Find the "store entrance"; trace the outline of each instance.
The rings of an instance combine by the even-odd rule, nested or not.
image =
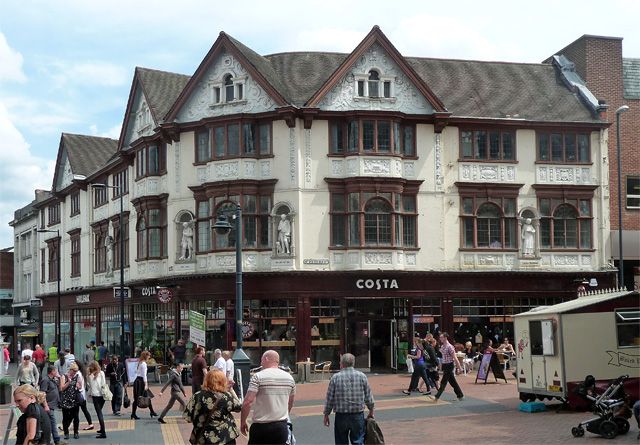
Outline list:
[[[355,368],[367,371],[387,372],[398,370],[398,354],[399,336],[398,321],[395,317],[393,299],[384,300],[347,300],[347,319],[345,325],[346,331],[345,340],[345,351],[355,355]],[[406,327],[406,320],[402,319],[400,324]]]

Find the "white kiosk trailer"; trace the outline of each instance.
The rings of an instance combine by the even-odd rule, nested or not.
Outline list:
[[[625,382],[624,389],[634,402],[640,397],[640,300],[638,292],[621,290],[580,293],[577,299],[550,306],[541,306],[514,316],[515,340],[514,348],[517,355],[517,383],[521,401],[530,401],[557,398],[575,408],[586,408],[588,403],[575,392],[576,387],[582,383],[587,375],[591,375],[596,379],[598,388],[606,388],[612,379],[628,373],[629,379]]]

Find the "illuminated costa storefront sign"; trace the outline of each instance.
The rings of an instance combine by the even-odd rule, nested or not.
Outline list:
[[[356,287],[359,289],[373,289],[377,290],[392,289],[399,289],[397,280],[393,279],[358,279],[356,282]]]

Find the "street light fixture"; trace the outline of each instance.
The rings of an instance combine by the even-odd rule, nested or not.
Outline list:
[[[59,349],[62,348],[61,341],[61,291],[60,287],[61,283],[61,241],[60,232],[58,229],[54,230],[44,229],[38,229],[37,232],[40,233],[56,233],[58,246],[57,244],[57,307],[55,325],[55,334],[56,344]]]
[[[622,184],[621,161],[621,151],[620,128],[620,114],[629,110],[629,105],[621,105],[616,111],[616,131],[617,153],[617,165],[618,195],[618,225],[619,259],[619,287],[624,287],[624,263],[622,237],[622,227],[623,223],[622,218]]]
[[[243,288],[242,265],[242,211],[240,205],[237,205],[235,209],[229,209],[218,214],[218,218],[214,224],[213,227],[217,234],[223,236],[228,235],[232,228],[229,218],[235,219],[235,237],[236,259],[236,302],[235,306],[236,322],[235,329],[236,343],[236,349],[232,358],[237,369],[242,370],[242,388],[245,393],[249,380],[250,359],[242,349],[243,343],[242,325],[243,323]]]
[[[122,193],[122,185],[117,185],[111,186],[104,183],[90,183],[89,185],[94,188],[107,188],[116,189],[119,195],[120,206],[119,221],[119,248],[120,282],[119,290],[120,292],[120,346],[120,354],[124,360],[125,356],[125,327],[124,280],[124,218],[124,210],[123,203],[124,193]],[[83,175],[74,175],[73,177],[74,181],[86,181],[87,177]]]

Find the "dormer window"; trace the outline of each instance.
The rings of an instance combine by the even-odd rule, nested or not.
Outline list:
[[[146,102],[143,102],[138,113],[138,117],[140,129],[144,129],[150,125],[151,123],[151,115],[150,110]]]
[[[369,72],[363,75],[356,75],[356,79],[357,97],[361,98],[380,99],[392,99],[393,91],[392,82],[392,78],[386,78],[381,75],[379,71],[375,69],[371,69]]]
[[[235,77],[231,74],[227,74],[218,82],[210,84],[211,88],[211,101],[213,105],[216,105],[241,101],[244,99],[244,83],[247,77]]]
[[[233,79],[231,75],[226,75],[224,79],[225,93],[225,102],[229,102],[234,100],[234,86]]]

